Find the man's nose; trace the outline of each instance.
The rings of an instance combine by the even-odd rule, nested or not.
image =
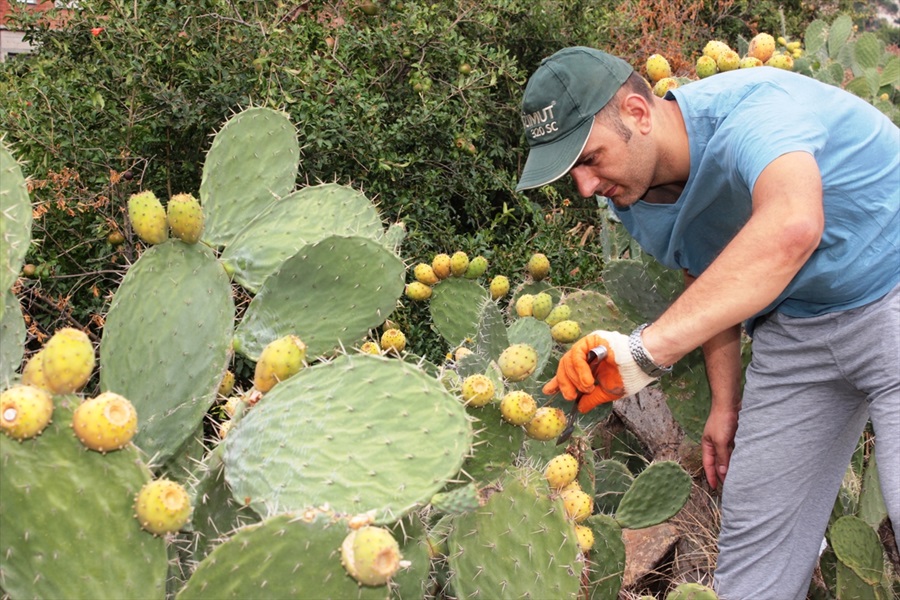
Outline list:
[[[598,178],[590,173],[588,170],[580,166],[572,169],[570,174],[580,195],[585,198],[589,198],[595,194],[598,182]]]

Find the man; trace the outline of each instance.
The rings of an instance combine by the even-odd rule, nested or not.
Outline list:
[[[556,375],[545,387],[545,393],[561,392],[569,401],[582,391],[579,411],[632,394],[664,375],[676,361],[698,346],[703,346],[713,401],[702,441],[704,471],[711,486],[723,484],[722,517],[715,587],[725,600],[805,598],[834,500],[853,451],[870,417],[876,434],[876,455],[882,489],[894,530],[900,540],[900,180],[900,132],[882,113],[855,96],[807,77],[769,67],[728,72],[685,85],[659,99],[625,61],[590,48],[565,48],[544,61],[528,82],[523,99],[523,122],[530,150],[517,190],[543,186],[569,173],[582,196],[602,195],[642,247],[667,267],[684,269],[687,289],[658,320],[630,334],[598,330],[580,339],[562,358]],[[740,324],[753,336],[753,356],[741,395]],[[589,349],[603,344],[609,355],[592,373],[587,361]]]

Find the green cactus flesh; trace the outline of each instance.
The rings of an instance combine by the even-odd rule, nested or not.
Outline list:
[[[206,599],[218,600],[256,598],[314,598],[344,600],[386,600],[390,594],[387,586],[370,587],[360,585],[348,575],[341,564],[339,547],[349,531],[344,522],[331,519],[331,515],[308,511],[308,513],[276,515],[260,523],[242,528],[227,540],[215,548],[199,565],[185,586],[176,596],[177,600]]]
[[[388,522],[427,502],[458,470],[471,445],[471,430],[462,404],[445,390],[440,382],[411,364],[379,356],[360,354],[340,357],[331,362],[313,366],[274,387],[225,439],[226,478],[237,498],[249,498],[252,509],[264,515],[273,510],[300,510],[326,503],[338,512],[356,514],[373,510],[379,522]]]
[[[364,194],[349,187],[336,184],[323,184],[298,190],[271,204],[242,229],[222,253],[221,260],[234,269],[234,280],[255,293],[261,288],[266,278],[277,270],[283,262],[298,252],[304,245],[316,242],[331,235],[358,236],[378,241],[384,234],[382,224],[374,205]]]
[[[215,398],[218,385],[228,361],[234,320],[234,306],[229,279],[207,246],[200,244],[188,245],[175,239],[148,249],[130,268],[116,293],[107,318],[100,347],[101,389],[118,393],[130,400],[138,412],[139,429],[134,441],[143,450],[163,463],[174,455],[189,437],[194,434]]]
[[[151,476],[134,446],[103,455],[83,448],[70,429],[73,406],[80,400],[75,396],[55,396],[56,408],[53,421],[38,438],[20,443],[0,435],[0,570],[3,574],[3,588],[13,598],[165,598],[167,557],[165,541],[142,530],[133,513],[134,497]]]
[[[26,328],[20,302],[10,290],[6,290],[2,295],[2,302],[0,302],[4,309],[0,318],[0,338],[3,342],[0,346],[0,389],[6,389],[12,384],[15,374],[20,365],[24,355],[26,336]]]
[[[862,579],[867,583],[873,585],[878,584],[882,577],[884,569],[884,562],[882,545],[876,531],[861,519],[855,516],[845,516],[835,520],[830,529],[830,542],[839,561],[850,568]]]
[[[479,354],[495,360],[500,356],[501,352],[509,346],[509,342],[503,314],[495,303],[486,297],[481,307],[475,347],[475,351]]]
[[[453,515],[463,514],[476,510],[480,505],[480,499],[477,485],[473,483],[469,483],[460,487],[455,488],[446,492],[440,492],[434,495],[430,501],[431,506],[438,512]]]
[[[269,277],[261,290],[253,299],[235,333],[236,350],[255,361],[266,345],[277,338],[291,334],[297,335],[306,344],[310,358],[333,352],[338,346],[351,347],[366,336],[369,330],[382,324],[394,308],[404,289],[405,266],[398,257],[378,243],[363,237],[330,236],[306,246],[286,261],[276,273]]]
[[[263,107],[254,107],[243,111],[230,118],[216,135],[204,162],[199,193],[204,215],[205,227],[202,239],[213,246],[228,245],[241,229],[274,201],[289,194],[294,189],[299,159],[299,144],[295,129],[287,114]]]
[[[587,567],[588,571],[589,591],[588,597],[592,600],[603,600],[617,598],[620,590],[625,571],[626,553],[621,528],[612,517],[601,514],[596,514],[587,518],[583,524],[591,528],[595,539],[593,546],[590,552],[590,562]]]
[[[674,516],[684,505],[689,498],[692,485],[690,475],[675,461],[660,461],[652,463],[637,476],[631,486],[621,499],[615,517],[616,521],[624,528],[637,529],[648,527],[658,524]]]
[[[595,504],[600,511],[609,514],[616,513],[623,495],[632,485],[634,478],[626,465],[618,460],[606,459],[597,462],[595,466],[596,484]]]
[[[483,483],[487,483],[499,478],[514,461],[522,446],[525,436],[523,428],[513,426],[502,420],[498,404],[490,404],[482,408],[467,409],[473,422],[474,440],[470,455],[466,458],[463,468],[474,480]]]
[[[421,516],[417,513],[410,513],[405,518],[390,526],[393,535],[399,543],[402,559],[400,568],[391,579],[392,597],[399,600],[419,600],[428,597],[428,588],[431,584],[430,573],[430,566],[429,544],[426,533],[426,529]]]
[[[474,281],[460,278],[450,278],[442,281],[434,287],[434,292],[429,304],[432,321],[436,330],[448,343],[451,347],[455,347],[468,338],[474,339],[478,327],[482,306],[486,298],[489,299],[489,294],[485,288]]]
[[[501,485],[501,490],[493,493],[481,509],[458,517],[448,542],[448,556],[451,573],[451,585],[459,598],[578,598],[583,563],[578,559],[579,551],[574,528],[566,516],[560,498],[551,498],[545,479],[538,471],[523,468],[511,471]]]
[[[32,209],[24,177],[20,166],[6,145],[0,140],[0,293],[4,293],[11,288],[18,277],[25,256],[31,241]],[[0,319],[5,312],[5,304],[0,302]]]
[[[579,323],[584,334],[597,330],[629,331],[635,327],[635,323],[622,313],[609,296],[591,290],[580,290],[567,295],[564,301],[571,311],[569,318]]]
[[[640,323],[654,320],[672,303],[683,284],[683,277],[675,271],[665,269],[650,257],[645,260],[628,259],[612,260],[605,265],[603,274],[606,290],[615,303],[633,322]]]
[[[876,529],[884,520],[888,516],[887,509],[881,489],[880,479],[875,456],[873,453],[865,466],[862,481],[862,488],[860,493],[859,502],[858,516],[870,526]]]
[[[675,365],[671,374],[660,380],[660,386],[665,394],[668,406],[673,416],[689,438],[698,443],[701,439],[711,404],[711,394],[706,374],[705,366],[701,350],[695,350],[686,356]]]

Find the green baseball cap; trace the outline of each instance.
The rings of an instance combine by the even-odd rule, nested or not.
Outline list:
[[[569,47],[561,50],[543,60],[526,85],[522,105],[522,120],[530,151],[515,191],[546,185],[564,176],[572,167],[581,153],[591,132],[594,115],[603,108],[633,72],[633,68],[622,59],[589,47]]]

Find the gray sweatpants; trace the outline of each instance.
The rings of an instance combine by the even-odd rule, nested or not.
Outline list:
[[[876,459],[883,494],[896,536],[900,541],[900,286],[885,297],[864,307],[810,318],[792,318],[776,313],[759,326],[754,334],[752,359],[747,375],[735,444],[723,490],[722,517],[715,586],[723,600],[784,600],[805,598],[831,512],[849,461],[869,418],[874,426]]]

